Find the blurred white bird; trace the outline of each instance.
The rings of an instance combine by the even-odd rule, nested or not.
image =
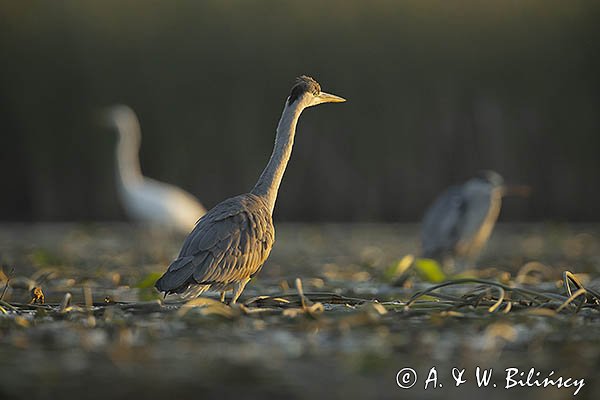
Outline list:
[[[139,122],[133,110],[126,105],[115,105],[108,110],[108,119],[110,124],[115,127],[119,134],[119,138],[116,150],[116,181],[121,202],[128,216],[135,220],[173,229],[186,234],[192,230],[196,222],[206,211],[194,196],[175,186],[157,181],[143,176],[141,170],[138,153],[141,143],[141,134]]]

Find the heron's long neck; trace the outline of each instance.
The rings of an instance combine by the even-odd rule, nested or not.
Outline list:
[[[297,122],[303,108],[298,105],[299,101],[289,106],[286,101],[286,105],[278,125],[274,148],[272,154],[268,163],[251,193],[263,197],[266,201],[272,214],[273,211],[279,187],[286,167],[291,155],[294,139]]]
[[[120,184],[127,186],[140,182],[143,178],[141,171],[139,159],[140,135],[138,121],[125,121],[117,124],[119,132],[119,139],[116,151],[117,175]]]

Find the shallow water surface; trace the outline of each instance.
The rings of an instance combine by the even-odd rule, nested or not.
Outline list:
[[[445,287],[406,304],[415,293],[435,285],[426,276],[411,269],[397,277],[397,262],[408,254],[417,254],[417,225],[277,224],[277,239],[272,255],[256,280],[249,284],[241,299],[245,305],[231,307],[212,301],[216,296],[186,305],[174,298],[162,301],[151,285],[178,251],[182,237],[122,224],[77,225],[73,224],[1,225],[0,229],[1,289],[11,277],[0,310],[0,398],[137,398],[230,397],[345,398],[464,398],[485,396],[496,400],[515,395],[533,399],[560,399],[572,397],[575,388],[506,387],[506,368],[516,367],[525,380],[530,369],[535,368],[531,381],[552,375],[586,380],[577,397],[594,399],[600,392],[598,361],[600,354],[600,310],[594,296],[600,265],[600,239],[598,225],[499,225],[479,262],[476,270],[461,276],[448,275],[443,279],[471,278],[484,280]],[[589,291],[569,300],[563,280],[565,270],[576,274],[576,280]],[[411,389],[401,389],[396,380],[399,370],[411,367],[419,377]],[[475,375],[477,366],[494,371],[488,387],[478,388]],[[43,288],[46,304],[28,304],[34,286]],[[465,382],[456,388],[452,368],[464,369]]]

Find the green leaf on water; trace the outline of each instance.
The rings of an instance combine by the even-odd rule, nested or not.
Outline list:
[[[154,286],[156,282],[160,277],[162,275],[159,273],[149,273],[149,274],[145,276],[142,280],[138,282],[135,286],[137,288],[143,289],[155,287]]]
[[[391,282],[406,272],[412,265],[414,260],[414,255],[408,254],[401,259],[396,261],[389,266],[384,272],[383,277],[385,281]]]
[[[429,282],[436,283],[443,282],[446,278],[446,276],[438,262],[432,259],[422,258],[416,260],[414,264],[416,269],[421,277],[423,279]]]
[[[153,300],[162,299],[163,297],[158,291],[152,288],[143,288],[145,289],[140,289],[138,293],[138,296],[141,301],[149,301]]]

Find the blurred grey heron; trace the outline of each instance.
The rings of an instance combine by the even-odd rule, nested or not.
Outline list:
[[[438,197],[426,212],[422,222],[421,237],[422,257],[431,258],[441,261],[458,258],[473,262],[477,257],[490,236],[499,215],[503,196],[510,193],[527,195],[529,188],[522,186],[506,187],[502,177],[494,171],[481,171],[478,176],[469,180],[463,184],[450,187]]]
[[[175,186],[157,181],[143,176],[141,170],[138,153],[141,143],[141,134],[139,122],[133,110],[126,105],[117,105],[110,108],[107,113],[109,123],[115,127],[120,135],[116,149],[116,179],[118,192],[122,204],[128,216],[132,219],[171,228],[186,234],[190,232],[197,221],[206,211],[194,196]]]
[[[197,223],[193,230],[185,240],[178,257],[169,265],[168,269],[156,283],[156,288],[165,294],[180,293],[186,298],[198,296],[208,290],[221,292],[221,301],[225,301],[225,291],[233,290],[231,303],[235,304],[250,279],[257,274],[269,255],[274,242],[274,230],[272,215],[281,181],[292,151],[297,122],[302,112],[306,108],[324,103],[344,102],[343,98],[322,92],[319,84],[312,78],[302,75],[297,80],[286,100],[282,115],[278,124],[273,152],[268,163],[251,192],[224,200],[206,213]]]

